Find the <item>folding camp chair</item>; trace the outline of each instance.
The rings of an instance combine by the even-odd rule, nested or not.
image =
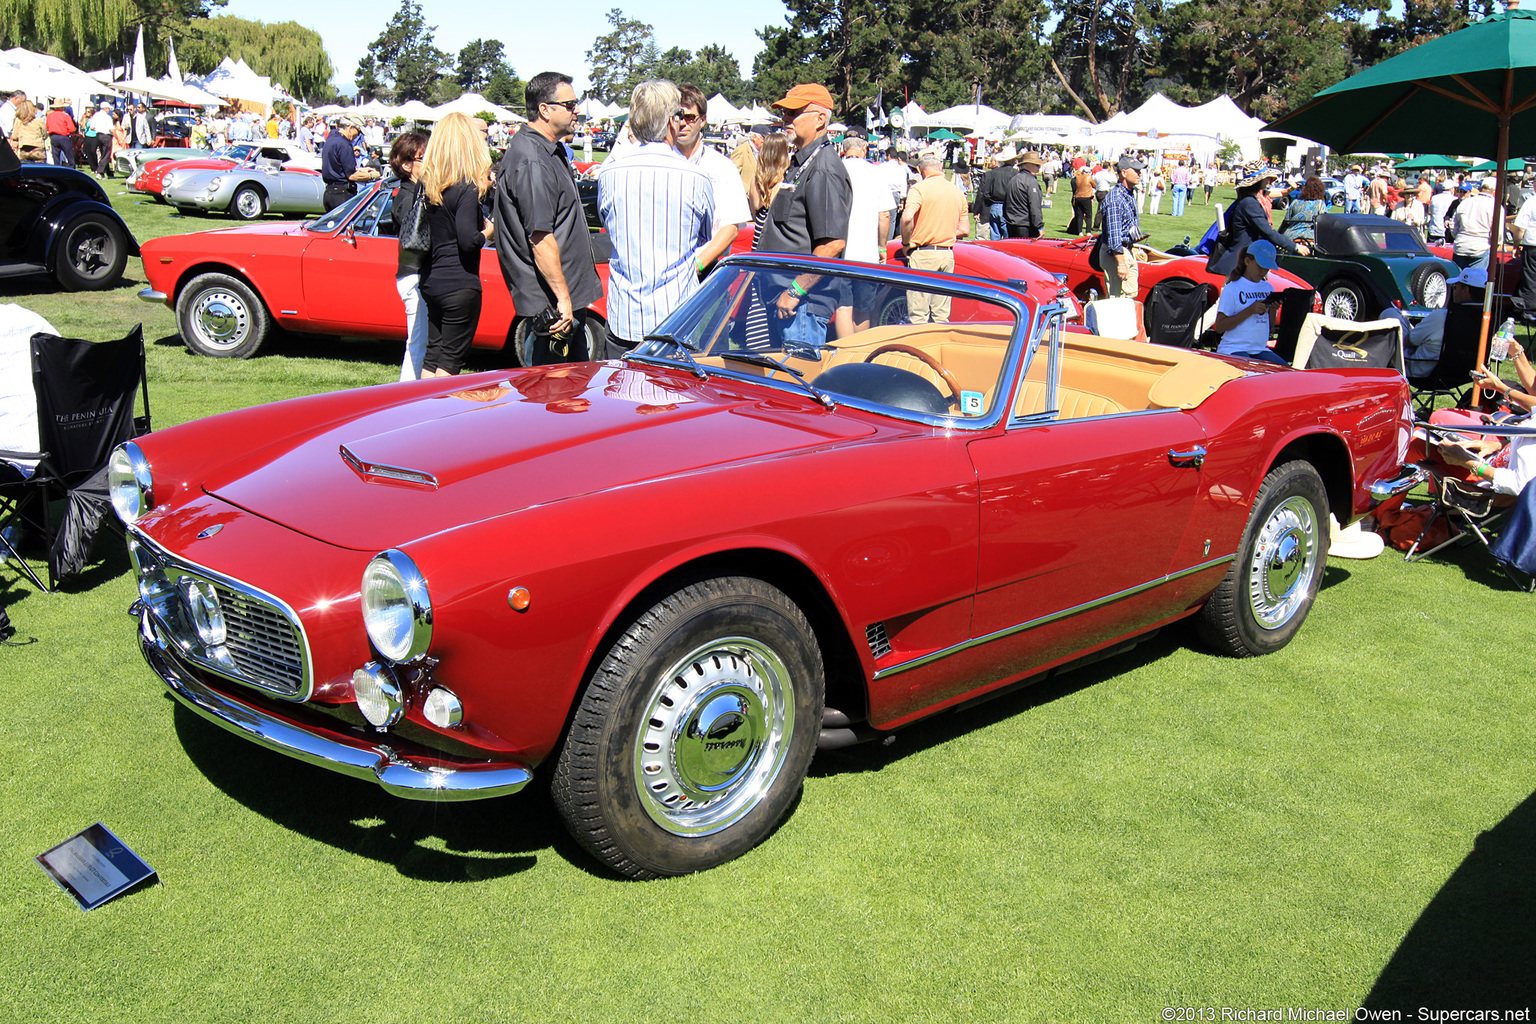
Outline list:
[[[1145,323],[1147,339],[1153,343],[1185,348],[1192,348],[1199,336],[1197,329],[1203,315],[1211,303],[1211,291],[1209,285],[1184,279],[1168,279],[1155,284],[1149,292],[1145,305]]]
[[[1149,340],[1143,325],[1144,317],[1142,302],[1126,297],[1113,297],[1093,300],[1084,304],[1084,323],[1090,333],[1102,337],[1143,342]]]
[[[1477,364],[1477,350],[1482,317],[1482,303],[1454,303],[1447,307],[1442,343],[1438,360],[1430,372],[1422,376],[1409,375],[1409,382],[1414,392],[1415,412],[1421,418],[1427,417],[1441,397],[1451,397],[1458,406],[1465,406],[1471,390],[1470,374]]]
[[[1302,329],[1317,303],[1317,293],[1313,288],[1286,288],[1272,296],[1280,302],[1280,313],[1273,351],[1288,362],[1292,362]]]
[[[1447,547],[1473,539],[1492,554],[1502,570],[1518,587],[1528,592],[1536,590],[1536,552],[1530,543],[1536,488],[1528,484],[1512,502],[1508,495],[1464,482],[1433,461],[1419,464],[1431,483],[1435,498],[1429,519],[1405,555],[1405,561],[1416,562]],[[1513,424],[1423,426],[1431,442],[1438,438],[1455,440],[1457,435],[1472,433],[1505,437],[1536,434],[1536,427],[1528,426],[1529,420]],[[1431,546],[1425,546],[1436,524],[1443,521],[1451,528],[1449,537]]]
[[[37,401],[40,452],[0,450],[0,554],[9,555],[40,590],[53,591],[60,580],[80,571],[98,524],[107,516],[106,468],[114,446],[150,430],[149,403],[141,325],[121,340],[96,343],[36,333],[30,346],[33,386]],[[23,560],[7,536],[11,527],[20,525],[43,534],[48,558],[48,584]],[[69,508],[58,530],[51,514],[51,502],[68,497]],[[142,391],[144,416],[134,418],[135,397]]]
[[[1319,313],[1307,313],[1297,338],[1290,364],[1299,369],[1377,367],[1395,369],[1401,374],[1404,365],[1401,322],[1395,319],[1357,322],[1328,317]]]

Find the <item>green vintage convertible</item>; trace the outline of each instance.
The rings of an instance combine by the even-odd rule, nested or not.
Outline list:
[[[1280,266],[1319,289],[1323,312],[1329,316],[1356,321],[1373,319],[1388,305],[1398,305],[1406,312],[1422,314],[1447,304],[1447,281],[1460,273],[1455,264],[1430,252],[1417,228],[1382,215],[1323,213],[1317,220],[1314,254],[1307,256],[1280,254]]]

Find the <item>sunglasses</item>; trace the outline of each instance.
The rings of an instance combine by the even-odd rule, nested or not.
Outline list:
[[[673,119],[681,122],[687,125],[691,125],[700,121],[703,119],[703,115],[698,113],[689,113],[679,110],[672,115]]]
[[[554,100],[544,101],[547,105],[563,107],[569,112],[575,113],[579,105],[580,100],[575,99],[564,101],[556,101]]]

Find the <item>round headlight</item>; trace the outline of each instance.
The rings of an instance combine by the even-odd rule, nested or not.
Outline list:
[[[401,716],[404,702],[402,689],[383,666],[371,662],[353,672],[354,699],[361,713],[370,724],[381,729],[395,724]]]
[[[361,602],[367,633],[374,646],[383,657],[395,663],[409,662],[423,655],[430,645],[432,633],[432,610],[425,579],[410,558],[399,550],[391,549],[375,556],[364,571],[361,587]]]
[[[121,520],[128,524],[134,523],[146,512],[154,507],[152,477],[149,463],[136,443],[126,442],[115,448],[109,460],[108,483],[110,499],[114,509]]]

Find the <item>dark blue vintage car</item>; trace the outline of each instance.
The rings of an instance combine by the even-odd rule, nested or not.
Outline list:
[[[63,166],[20,162],[7,140],[0,138],[0,278],[41,274],[49,276],[64,290],[97,290],[113,287],[120,281],[128,255],[140,255],[137,244],[98,183],[86,173]]]

